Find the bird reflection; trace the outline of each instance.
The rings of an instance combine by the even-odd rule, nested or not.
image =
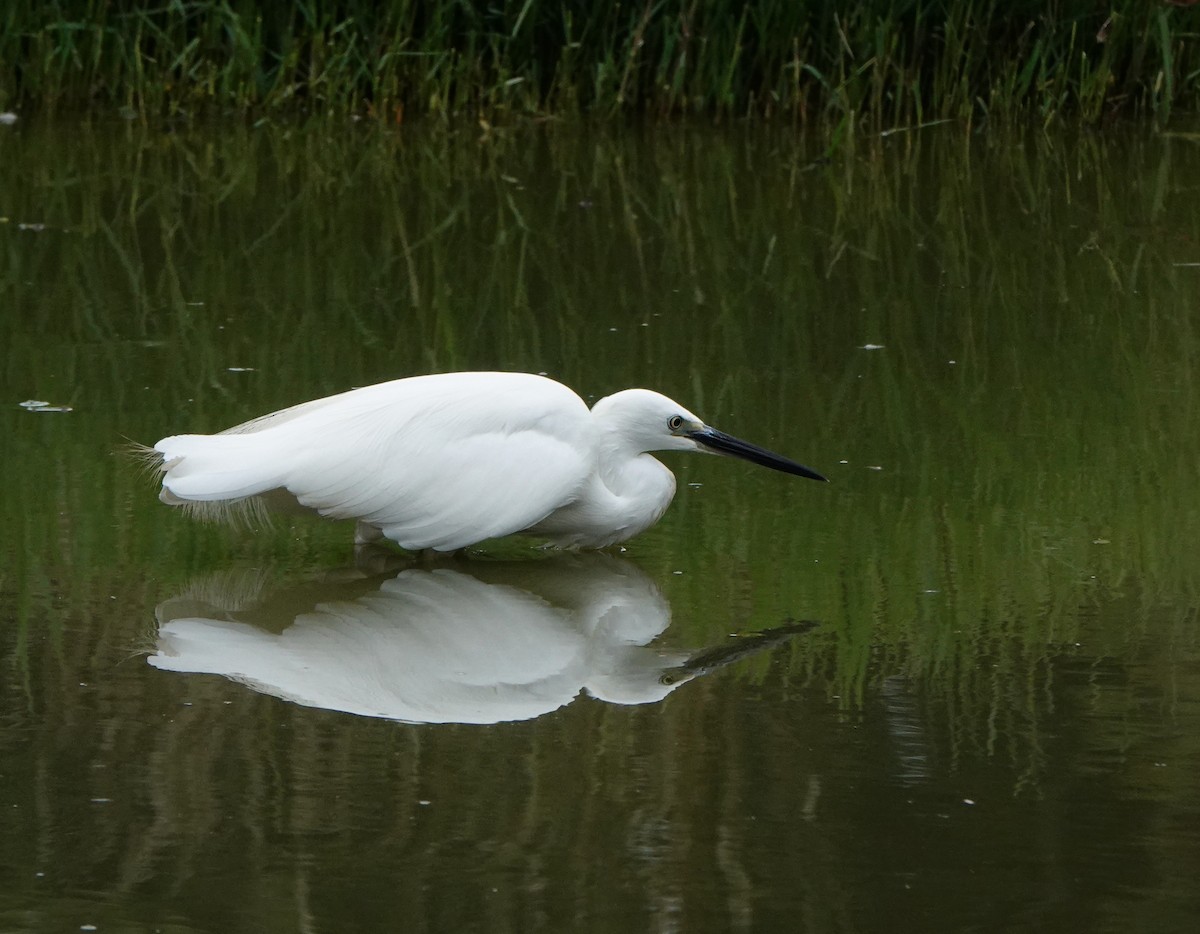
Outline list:
[[[787,640],[812,624],[794,623],[693,652],[650,645],[670,624],[670,607],[653,580],[630,562],[595,553],[512,563],[469,562],[407,567],[381,575],[345,571],[299,586],[270,584],[264,577],[216,579],[159,605],[157,643],[148,663],[164,671],[219,674],[263,693],[308,706],[406,722],[483,724],[531,719],[563,707],[582,693],[610,703],[631,705],[659,702],[686,681]]]

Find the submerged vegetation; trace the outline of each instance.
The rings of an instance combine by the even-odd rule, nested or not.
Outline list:
[[[671,926],[655,906],[679,903],[682,929],[786,929],[841,899],[880,904],[836,881],[877,849],[891,890],[899,890],[917,833],[935,825],[968,871],[967,900],[982,913],[1012,902],[1010,860],[1028,859],[1030,887],[1058,899],[1077,867],[1146,862],[1183,901],[1194,889],[1196,847],[1177,815],[1196,812],[1197,569],[1184,543],[1197,540],[1200,225],[1200,148],[1188,139],[1144,132],[981,134],[964,141],[956,128],[884,138],[816,160],[824,141],[789,128],[665,126],[646,133],[524,127],[477,144],[468,133],[331,131],[328,125],[155,128],[36,121],[0,137],[0,354],[7,405],[0,405],[0,761],[6,832],[0,835],[0,929],[166,927],[233,931],[298,927],[286,912],[310,912],[312,929],[371,929],[379,916],[430,918],[424,929],[604,930],[613,890],[626,900],[618,929]],[[709,458],[673,459],[681,487],[669,514],[619,558],[644,571],[673,614],[661,646],[689,650],[800,618],[822,623],[785,646],[684,686],[661,705],[627,708],[583,699],[543,718],[502,728],[405,726],[315,711],[211,678],[162,677],[134,653],[152,643],[157,607],[235,570],[299,599],[315,574],[348,575],[351,529],[306,520],[254,534],[185,522],[157,502],[154,482],[112,454],[123,440],[218,428],[304,399],[403,374],[473,368],[544,370],[590,395],[638,384],[661,389],[732,429],[829,469],[835,481],[815,495],[782,477]],[[728,923],[724,889],[775,878],[799,892],[796,909]],[[1122,883],[1075,885],[1090,912],[1142,911]],[[657,866],[710,887],[720,898],[699,899]],[[927,892],[958,882],[919,867]],[[105,903],[85,916],[76,891]]]
[[[15,0],[0,15],[0,108],[34,112],[118,108],[127,116],[150,120],[232,112],[249,114],[330,113],[398,122],[414,116],[469,117],[613,115],[751,117],[869,126],[881,132],[942,120],[964,121],[1072,119],[1090,124],[1118,114],[1168,119],[1174,107],[1195,111],[1200,99],[1200,7],[1189,0],[1140,0],[1039,2],[883,0],[854,4],[768,0],[742,4],[719,0],[640,0],[614,4],[559,0],[318,0],[262,5],[244,0],[59,0],[47,3]]]
[[[631,544],[631,552],[667,590],[689,646],[714,641],[703,626],[716,617],[748,629],[775,627],[785,613],[827,621],[841,639],[822,660],[847,703],[863,695],[872,672],[930,674],[944,690],[981,691],[997,669],[973,666],[979,644],[1016,670],[1091,626],[1089,644],[1117,656],[1144,636],[1130,621],[1176,613],[1180,640],[1194,640],[1195,560],[1176,543],[1200,537],[1200,514],[1193,504],[1200,440],[1193,429],[1200,327],[1194,312],[1200,223],[1194,196],[1200,153],[1189,141],[1132,134],[1044,134],[1019,147],[931,132],[904,146],[882,140],[873,159],[844,153],[817,167],[793,134],[676,128],[608,137],[531,131],[447,146],[440,134],[327,133],[323,128],[158,132],[39,126],[0,140],[0,190],[9,192],[0,297],[9,325],[0,349],[11,404],[0,415],[12,456],[0,461],[0,549],[17,557],[0,575],[0,594],[52,592],[63,605],[90,608],[115,555],[174,584],[229,563],[230,550],[319,568],[343,560],[351,530],[307,521],[257,537],[181,521],[157,503],[153,481],[110,456],[124,438],[148,441],[179,430],[210,431],[298,401],[405,374],[472,369],[543,370],[593,397],[636,384],[656,387],[748,436],[828,468],[836,482],[818,496],[702,458],[679,464],[681,490],[664,521]],[[38,414],[16,404],[33,398],[74,411]],[[705,572],[675,576],[698,553],[710,556]],[[740,581],[717,601],[711,582]]]

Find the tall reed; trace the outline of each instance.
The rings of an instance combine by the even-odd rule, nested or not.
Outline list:
[[[934,120],[1074,120],[1092,123],[1114,114],[1150,115],[1164,122],[1175,108],[1195,110],[1200,99],[1200,6],[1125,0],[1107,6],[1078,0],[1050,4],[991,0],[874,0],[858,4],[769,0],[743,4],[720,0],[665,0],[620,4],[538,0],[311,0],[266,6],[241,0],[148,3],[143,0],[14,0],[0,14],[0,107],[43,112],[98,110],[151,120],[210,114],[353,114],[396,123],[420,114],[497,121],[516,114],[539,116],[616,115],[754,117],[863,126],[880,132],[915,127]]]

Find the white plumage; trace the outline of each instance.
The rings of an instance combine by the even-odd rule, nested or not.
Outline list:
[[[220,514],[285,499],[329,518],[358,520],[358,541],[385,537],[411,550],[453,551],[484,540],[522,532],[538,535],[561,547],[601,547],[631,538],[657,521],[672,500],[676,484],[670,471],[647,452],[663,450],[704,450],[735,455],[789,473],[824,480],[810,469],[712,429],[683,407],[656,392],[634,388],[600,399],[590,411],[576,393],[555,381],[536,375],[498,372],[419,376],[364,387],[271,413],[215,435],[178,435],[161,439],[153,448],[163,476],[160,498],[168,504],[188,506],[202,514]]]

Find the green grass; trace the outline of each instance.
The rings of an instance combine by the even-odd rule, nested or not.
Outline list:
[[[975,126],[984,121],[1097,122],[1116,115],[1150,116],[1164,123],[1174,110],[1200,110],[1200,6],[1121,0],[1111,6],[1078,0],[1041,2],[882,0],[857,4],[771,0],[743,4],[722,0],[661,0],[618,4],[540,0],[341,0],[262,5],[242,0],[57,0],[13,0],[0,15],[0,107],[32,112],[119,112],[146,120],[217,115],[315,114],[357,115],[395,124],[419,116],[472,118],[491,123],[515,116],[555,117],[600,116],[759,118],[893,130],[949,119]]]

